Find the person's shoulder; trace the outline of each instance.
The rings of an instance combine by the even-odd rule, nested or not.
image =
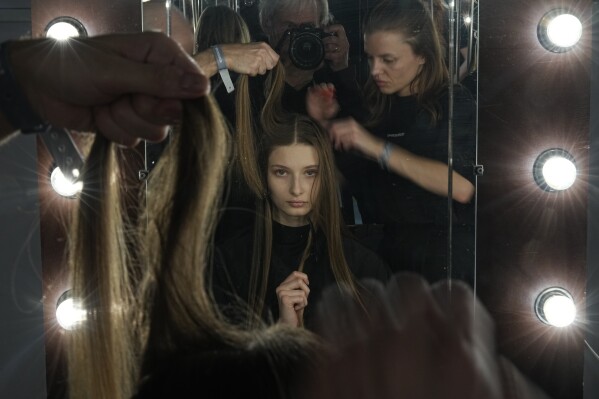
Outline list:
[[[352,272],[358,279],[365,278],[374,278],[383,281],[388,280],[391,274],[389,267],[385,262],[376,252],[365,245],[356,238],[349,234],[344,234],[343,241],[344,254],[347,262]]]

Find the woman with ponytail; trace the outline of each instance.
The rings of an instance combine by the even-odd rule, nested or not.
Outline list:
[[[433,19],[419,0],[383,1],[370,12],[364,27],[364,44],[370,66],[370,76],[365,88],[365,107],[369,116],[365,119],[334,119],[338,106],[335,100],[322,95],[320,88],[313,90],[308,99],[309,114],[326,127],[336,150],[356,154],[351,173],[342,172],[356,190],[355,195],[365,222],[385,225],[381,253],[394,271],[409,270],[424,274],[431,282],[448,276],[448,254],[448,129],[451,110],[453,141],[452,204],[453,220],[453,253],[454,275],[468,280],[472,279],[473,255],[472,239],[474,218],[472,199],[474,195],[475,133],[475,103],[467,90],[457,84],[453,89],[453,101],[450,109],[449,79],[438,32]]]
[[[261,184],[266,188],[258,202],[255,229],[246,229],[218,247],[213,272],[213,283],[216,299],[226,314],[235,322],[252,324],[255,320],[237,312],[245,307],[252,314],[262,315],[265,320],[298,326],[304,325],[311,327],[312,311],[320,296],[326,286],[334,284],[351,293],[357,302],[361,304],[363,293],[356,280],[367,277],[386,281],[390,274],[385,264],[373,253],[343,233],[333,155],[326,134],[308,117],[290,115],[288,120],[279,122],[263,133],[257,158]]]

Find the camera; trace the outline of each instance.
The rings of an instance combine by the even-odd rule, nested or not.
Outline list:
[[[326,37],[335,36],[335,33],[326,33],[323,29],[314,27],[310,25],[301,25],[300,27],[287,30],[283,35],[277,47],[277,52],[284,40],[289,36],[289,57],[292,62],[297,68],[305,70],[310,70],[318,68],[324,58],[325,52],[325,47],[322,39]]]

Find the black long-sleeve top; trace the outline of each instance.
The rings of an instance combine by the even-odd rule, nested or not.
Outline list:
[[[239,313],[236,312],[239,303],[243,304],[248,299],[253,247],[252,229],[247,229],[236,237],[229,240],[217,248],[212,268],[212,286],[216,301],[221,309],[236,322]],[[310,226],[290,227],[273,222],[272,258],[269,272],[263,317],[267,321],[278,321],[278,300],[275,289],[293,272],[297,270],[308,240]],[[325,287],[336,283],[329,261],[326,242],[322,234],[314,232],[312,250],[304,265],[303,272],[308,275],[310,292],[308,299],[308,305],[304,312],[305,327],[310,328],[314,310]],[[343,237],[343,250],[350,270],[357,279],[370,278],[387,281],[391,274],[390,269],[375,253],[349,237]]]

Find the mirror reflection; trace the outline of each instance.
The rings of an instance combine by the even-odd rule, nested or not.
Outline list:
[[[259,304],[259,312],[276,320],[281,311],[275,301],[264,308],[264,297],[277,299],[276,290],[291,280],[297,285],[289,291],[307,297],[307,280],[316,285],[311,263],[331,264],[328,282],[351,282],[345,275],[362,275],[346,248],[339,247],[341,225],[348,225],[350,239],[387,265],[390,272],[409,271],[418,273],[432,282],[449,277],[474,283],[474,222],[476,146],[476,54],[474,2],[447,3],[443,0],[425,1],[366,2],[366,6],[344,2],[275,0],[248,2],[144,2],[145,30],[162,13],[173,38],[189,44],[189,26],[194,30],[194,58],[211,77],[213,94],[233,130],[235,157],[217,235],[220,254],[245,254],[245,262],[230,259],[216,268],[226,270],[237,264],[247,273],[225,273],[244,277],[218,289]],[[283,162],[275,173],[268,169],[270,152],[262,152],[267,141],[292,129],[289,120],[298,120],[298,115],[308,115],[318,123],[315,127],[330,141],[334,162],[323,159],[321,149],[309,172],[316,188],[302,189],[299,174]],[[326,190],[338,193],[339,205],[325,205],[324,177],[333,168],[337,178],[326,182]],[[288,185],[286,199],[273,197],[272,172]],[[292,243],[294,256],[279,257]],[[159,155],[149,147],[149,164]],[[302,164],[302,160],[288,159],[289,164]],[[292,279],[295,272],[302,273],[298,281]],[[312,300],[320,295],[312,290]]]

